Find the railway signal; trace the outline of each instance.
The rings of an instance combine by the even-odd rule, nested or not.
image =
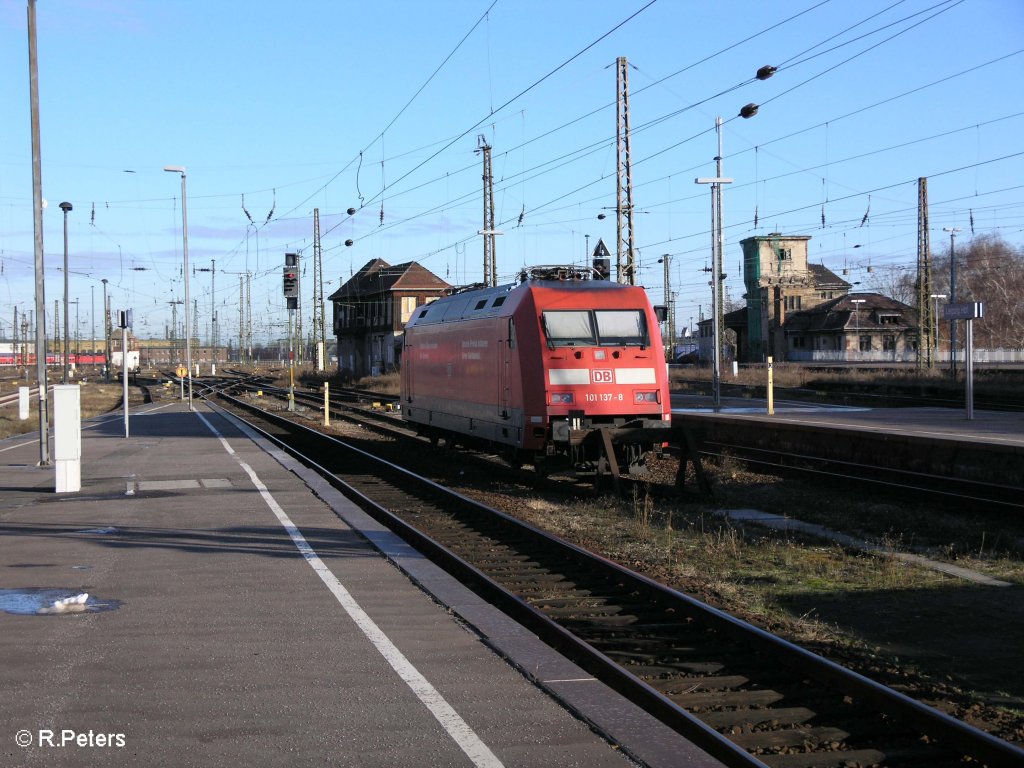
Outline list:
[[[287,253],[285,256],[285,264],[283,268],[283,296],[287,299],[287,309],[296,309],[299,295],[298,279],[298,255],[294,253]]]
[[[283,271],[283,294],[285,298],[297,298],[298,294],[298,284],[297,271],[295,267],[284,266]]]

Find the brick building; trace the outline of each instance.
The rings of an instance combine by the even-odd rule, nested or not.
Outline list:
[[[852,286],[822,265],[808,263],[808,243],[810,236],[773,233],[767,236],[756,236],[741,240],[746,305],[744,323],[734,314],[726,317],[726,326],[737,333],[737,357],[742,362],[762,362],[768,355],[779,361],[785,359],[787,348],[784,327],[789,313],[805,310],[847,294]]]
[[[449,284],[414,261],[392,266],[381,259],[373,259],[329,297],[333,307],[333,327],[336,338],[339,371],[356,378],[396,370],[400,365],[402,335],[406,322],[417,307],[446,294]]]

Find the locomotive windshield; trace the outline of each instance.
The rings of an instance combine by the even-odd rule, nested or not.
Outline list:
[[[622,310],[616,311],[598,310],[594,312],[596,320],[599,340],[601,345],[608,346],[647,345],[644,318],[643,314],[636,310]]]
[[[546,311],[542,313],[542,321],[549,346],[645,346],[649,345],[643,311],[637,310],[578,310],[574,311]]]

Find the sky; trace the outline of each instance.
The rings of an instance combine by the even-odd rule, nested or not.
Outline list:
[[[313,209],[319,212],[325,296],[370,260],[416,261],[454,285],[483,278],[481,141],[492,146],[498,282],[510,282],[524,265],[585,263],[600,237],[616,255],[616,59],[627,57],[637,278],[658,304],[665,296],[663,256],[668,253],[678,332],[710,312],[711,192],[695,178],[715,176],[716,117],[722,117],[724,193],[724,268],[728,298],[742,302],[739,240],[773,232],[811,236],[809,257],[867,291],[916,268],[918,177],[928,177],[930,239],[936,254],[949,247],[947,227],[959,228],[957,243],[992,234],[1018,246],[1024,239],[1024,112],[1020,72],[1024,61],[1024,3],[1019,0],[618,0],[382,0],[378,2],[234,0],[39,0],[36,7],[47,316],[63,294],[63,215],[58,203],[67,202],[70,316],[85,339],[100,322],[104,278],[114,309],[133,308],[138,336],[165,338],[173,304],[184,298],[181,177],[163,168],[185,166],[190,296],[198,308],[200,341],[208,340],[213,312],[218,313],[221,344],[239,335],[239,275],[250,273],[255,341],[278,339],[287,332],[280,274],[285,252],[301,252],[306,328],[313,307]],[[0,336],[9,339],[13,314],[35,308],[32,164],[27,0],[0,0]],[[779,68],[769,80],[754,77],[765,64]],[[748,102],[760,105],[755,117],[737,116]]]

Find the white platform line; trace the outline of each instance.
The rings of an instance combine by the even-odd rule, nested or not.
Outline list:
[[[368,615],[318,556],[298,529],[270,493],[252,468],[239,457],[220,433],[202,414],[197,412],[200,419],[220,441],[228,453],[234,456],[253,483],[268,506],[288,533],[296,547],[358,627],[401,678],[410,688],[473,763],[482,768],[499,768],[503,765],[454,709],[422,674],[413,665]]]
[[[31,445],[38,443],[38,438],[28,441],[27,442],[15,444],[4,448],[0,448],[0,452],[3,452],[26,446]]]

